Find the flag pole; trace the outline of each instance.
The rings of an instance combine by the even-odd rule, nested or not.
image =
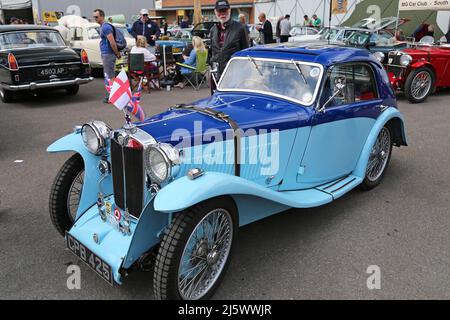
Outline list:
[[[400,10],[400,3],[399,1],[398,6],[397,17],[395,29],[395,37],[397,37],[398,28],[399,26]]]
[[[329,30],[328,41],[328,45],[330,45],[331,37],[331,26],[332,16],[333,0],[329,0],[329,5],[330,3],[329,10]]]
[[[333,4],[333,0],[329,0],[330,5],[329,10],[330,10],[329,13],[329,26],[331,29],[332,14]]]

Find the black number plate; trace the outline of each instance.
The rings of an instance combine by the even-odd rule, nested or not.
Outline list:
[[[43,77],[55,76],[62,75],[67,73],[67,68],[65,67],[49,67],[51,68],[46,68],[38,69],[38,76]]]
[[[68,249],[74,253],[78,257],[83,261],[92,269],[103,279],[113,286],[112,270],[110,266],[81,243],[73,237],[68,233],[66,233],[66,242]]]

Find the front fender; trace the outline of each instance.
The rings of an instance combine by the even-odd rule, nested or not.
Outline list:
[[[424,60],[422,61],[418,61],[414,63],[411,65],[411,69],[416,69],[426,66],[426,67],[430,67],[433,71],[434,69],[430,63],[428,61]]]
[[[176,180],[160,190],[155,199],[154,206],[156,211],[173,213],[181,211],[206,200],[220,196],[228,195],[233,197],[240,196],[250,196],[253,200],[254,205],[264,202],[271,206],[277,207],[278,211],[285,210],[291,208],[308,208],[320,206],[333,201],[332,196],[319,190],[313,189],[280,192],[260,185],[256,183],[242,178],[227,174],[215,172],[206,172],[204,175],[194,180],[184,177]]]
[[[74,152],[80,154],[83,159],[85,168],[84,180],[82,193],[77,213],[76,220],[94,204],[96,203],[100,191],[105,195],[109,195],[113,193],[112,188],[112,179],[110,175],[102,181],[101,186],[98,182],[102,179],[98,167],[100,157],[94,155],[89,152],[84,145],[80,133],[72,133],[56,141],[47,148],[47,152],[51,153]]]
[[[378,136],[384,126],[389,122],[393,120],[398,120],[399,124],[402,128],[397,128],[401,133],[402,137],[399,138],[402,139],[402,143],[398,143],[398,145],[407,145],[407,137],[404,120],[403,116],[397,108],[391,107],[383,112],[377,120],[370,133],[367,139],[363,150],[361,154],[354,172],[354,176],[355,175],[364,179],[370,154]]]

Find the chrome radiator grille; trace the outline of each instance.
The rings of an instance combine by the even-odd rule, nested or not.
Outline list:
[[[111,139],[111,151],[112,171],[114,195],[116,205],[123,210],[127,210],[134,217],[139,218],[143,209],[145,180],[144,170],[143,149],[132,148],[120,145],[116,139]]]

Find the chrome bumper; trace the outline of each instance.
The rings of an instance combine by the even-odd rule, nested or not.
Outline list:
[[[71,80],[57,80],[46,82],[39,83],[33,82],[23,85],[13,85],[2,83],[0,83],[0,88],[12,91],[33,90],[44,88],[54,88],[67,86],[74,85],[79,85],[88,83],[94,80],[93,76],[88,78],[78,78]]]

